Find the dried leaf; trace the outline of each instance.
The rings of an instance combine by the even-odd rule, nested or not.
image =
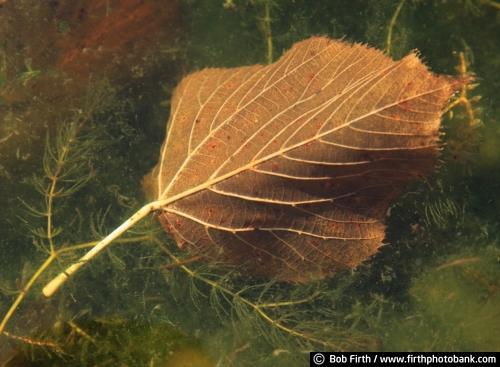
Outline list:
[[[314,37],[296,44],[275,63],[267,66],[259,65],[229,69],[206,69],[185,77],[174,92],[168,135],[162,148],[160,161],[148,178],[150,193],[158,200],[170,199],[170,204],[163,207],[160,219],[166,230],[174,236],[178,245],[206,257],[244,265],[249,272],[282,280],[302,282],[327,276],[341,269],[354,267],[377,251],[384,237],[383,219],[389,206],[410,181],[433,171],[437,154],[441,111],[454,91],[456,83],[449,78],[431,74],[414,53],[396,62],[377,50],[361,45],[332,40],[322,37]]]

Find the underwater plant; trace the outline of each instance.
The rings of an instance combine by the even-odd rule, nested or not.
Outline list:
[[[185,78],[174,97],[171,128],[161,154],[161,161],[144,184],[156,199],[140,210],[45,287],[44,294],[49,297],[69,276],[136,223],[153,211],[161,210],[160,219],[182,247],[185,243],[198,261],[204,259],[212,264],[244,265],[244,272],[286,281],[308,282],[357,265],[376,250],[384,236],[381,221],[391,201],[409,181],[432,170],[436,149],[440,110],[453,91],[454,85],[449,79],[432,76],[413,54],[396,63],[374,50],[361,46],[351,46],[324,38],[311,38],[295,46],[276,63],[267,67],[255,66],[232,70],[212,69]],[[47,151],[46,175],[49,179],[48,184],[39,184],[40,192],[47,197],[45,209],[41,210],[28,206],[33,213],[47,219],[46,230],[38,236],[47,238],[50,256],[23,289],[2,322],[2,330],[29,289],[48,266],[64,252],[89,246],[87,244],[56,250],[53,239],[60,231],[52,225],[52,209],[55,193],[63,195],[64,191],[55,188],[59,181],[70,184],[69,193],[75,191],[89,179],[73,182],[60,174],[70,145],[74,143],[77,130],[71,130],[60,139],[66,144]],[[230,305],[241,303],[240,311],[246,307],[274,328],[309,343],[343,349],[338,340],[332,344],[315,336],[301,326],[290,327],[274,318],[267,310],[309,303],[314,296],[277,302],[254,302],[243,296],[246,287],[234,291],[190,270],[167,249],[168,256],[193,278],[204,283],[230,301]],[[301,80],[303,89],[290,88],[288,79]],[[234,208],[243,204],[238,215],[220,212],[227,208]],[[280,199],[272,192],[278,187],[288,187]],[[399,76],[398,89],[390,88],[396,79],[386,77],[391,74]],[[290,163],[284,164],[283,159],[303,163],[305,167],[295,167]],[[275,111],[272,116],[260,108],[262,103],[270,103],[268,111]],[[184,94],[200,105],[193,110],[191,101],[183,102]],[[269,137],[271,128],[276,139],[262,141],[263,134]],[[241,150],[251,147],[254,157],[248,161],[249,155]],[[267,292],[269,285],[252,285],[254,291],[261,288]],[[330,52],[347,55],[342,59],[328,56]],[[332,82],[338,78],[345,84],[344,89]],[[428,95],[435,95],[436,103],[428,104]],[[345,184],[332,183],[339,177],[345,177]],[[229,226],[238,221],[246,225],[241,228]],[[233,124],[234,118],[242,118],[239,128]],[[79,164],[67,174],[80,173]],[[164,158],[173,152],[178,161]],[[307,194],[301,181],[306,182],[311,191]],[[401,125],[387,124],[388,120],[400,121]],[[232,247],[223,246],[228,240],[232,236]],[[295,185],[278,183],[286,179]],[[176,188],[177,181],[188,188]],[[415,114],[423,108],[423,118]],[[284,125],[281,119],[286,117],[290,122]],[[76,149],[77,157],[86,157]],[[233,166],[227,173],[224,165]],[[421,124],[427,121],[430,125],[423,128]],[[209,162],[198,161],[197,155]],[[297,152],[305,157],[289,155]],[[191,202],[186,208],[178,205]],[[248,188],[247,181],[256,183]]]
[[[257,66],[234,69],[209,69],[185,78],[174,95],[169,133],[162,149],[160,162],[145,185],[155,199],[139,210],[79,260],[60,274],[43,289],[44,294],[50,297],[70,276],[118,237],[150,213],[158,210],[164,226],[175,238],[180,248],[184,246],[206,258],[245,266],[249,272],[288,281],[303,282],[324,277],[338,270],[354,267],[375,252],[384,237],[382,220],[389,205],[409,181],[432,170],[436,153],[441,110],[454,91],[455,83],[448,79],[432,76],[413,54],[396,63],[377,52],[362,46],[350,46],[324,38],[312,38],[297,44],[276,63],[266,68]]]
[[[414,279],[410,291],[412,307],[402,318],[388,322],[389,326],[384,330],[386,343],[384,348],[388,350],[415,351],[419,350],[438,351],[482,350],[486,351],[499,350],[500,346],[500,310],[499,276],[498,257],[500,253],[497,245],[490,245],[477,250],[468,250],[451,256],[439,265],[429,269]]]
[[[9,137],[1,146],[0,178],[8,178],[0,203],[9,211],[3,214],[1,247],[0,308],[5,313],[0,341],[0,365],[6,361],[3,347],[12,346],[11,363],[58,366],[108,365],[155,366],[195,363],[222,366],[295,366],[306,360],[308,351],[319,347],[332,350],[367,350],[396,349],[397,332],[384,333],[393,322],[414,318],[424,325],[436,319],[415,301],[415,278],[429,270],[427,265],[479,243],[470,257],[479,257],[480,244],[493,241],[499,228],[491,214],[498,202],[495,192],[496,144],[495,125],[494,94],[498,79],[492,71],[497,59],[491,35],[495,27],[494,2],[473,1],[449,2],[389,0],[374,3],[318,0],[312,8],[309,1],[253,0],[179,1],[174,24],[182,24],[183,33],[171,43],[172,28],[160,20],[146,21],[153,2],[146,0],[134,10],[131,1],[120,2],[95,0],[88,19],[79,20],[74,11],[82,2],[58,2],[57,20],[45,11],[48,3],[8,1],[1,16],[8,21],[14,7],[18,15],[0,26],[3,35],[12,35],[30,19],[36,29],[55,29],[58,41],[52,49],[39,40],[23,30],[0,43],[0,53],[9,64],[0,99],[0,135]],[[443,121],[443,153],[438,161],[439,170],[420,184],[411,185],[408,192],[387,211],[384,247],[353,270],[346,266],[331,279],[320,270],[304,284],[287,284],[251,271],[254,266],[245,259],[228,258],[213,248],[194,250],[189,243],[179,248],[170,243],[155,221],[162,214],[158,211],[112,242],[130,244],[110,247],[54,299],[36,299],[40,286],[79,258],[81,252],[95,245],[144,201],[138,182],[155,162],[168,110],[175,107],[168,99],[173,86],[189,71],[207,67],[231,67],[262,62],[269,64],[293,43],[318,34],[374,45],[396,60],[414,48],[420,49],[426,63],[439,73],[454,74],[455,56],[463,49],[466,72],[458,71],[461,82],[469,78],[473,69],[481,85],[466,94],[481,122],[469,130],[466,110],[458,100],[466,83],[456,84],[458,99],[451,99],[453,118]],[[71,178],[85,181],[67,195],[52,199],[53,255],[47,237],[47,216],[32,217],[29,207],[46,213],[46,190],[52,179],[38,162],[56,162],[59,136],[67,136],[80,110],[94,120],[79,127],[70,148],[77,151],[90,139],[81,169]],[[81,108],[86,70],[93,70],[96,83],[109,76],[112,87],[111,110]],[[302,262],[290,250],[284,262],[261,251],[265,244],[253,240],[255,257],[300,268]],[[64,83],[51,72],[63,64],[45,59],[47,55],[66,55],[64,78],[83,75],[77,83]],[[130,30],[145,20],[142,34],[154,42],[133,46],[115,35],[141,35]],[[26,130],[50,138],[26,150]],[[452,344],[458,349],[491,349],[485,339],[472,343]],[[422,344],[406,338],[408,344],[430,346],[436,334],[421,333]],[[150,81],[152,64],[168,72]],[[38,274],[37,267],[49,257],[52,264]],[[55,191],[72,187],[57,179]],[[20,141],[22,145],[19,154],[8,150]],[[150,31],[149,24],[161,27],[165,32]],[[90,54],[78,46],[82,44],[90,44]],[[167,58],[172,58],[179,69],[171,68]],[[476,329],[490,333],[485,323]],[[106,33],[116,25],[122,32]],[[304,259],[315,257],[311,247]],[[461,171],[465,156],[469,169]],[[51,98],[61,93],[70,99]],[[111,44],[118,46],[109,58]],[[471,99],[479,92],[484,100]],[[207,215],[212,225],[218,218]],[[61,169],[71,168],[71,159]],[[15,154],[17,161],[4,160]],[[436,159],[429,156],[429,168]],[[250,218],[251,225],[262,218]],[[475,297],[471,292],[462,298]],[[35,187],[46,188],[33,193]]]
[[[248,271],[282,280],[306,282],[316,278],[321,278],[345,268],[353,267],[372,253],[378,247],[383,236],[383,228],[379,223],[390,201],[409,180],[432,169],[436,149],[437,133],[440,111],[439,107],[450,97],[453,87],[449,80],[436,78],[427,73],[426,69],[418,64],[418,60],[413,55],[398,63],[394,63],[380,54],[371,55],[373,51],[361,46],[350,47],[346,45],[319,38],[314,38],[297,45],[278,62],[270,67],[272,72],[260,67],[243,68],[244,72],[235,71],[231,73],[224,70],[215,70],[197,74],[185,80],[178,89],[180,94],[174,96],[173,121],[169,126],[177,126],[177,115],[181,122],[180,131],[172,130],[162,151],[162,161],[153,172],[153,187],[151,191],[156,192],[157,200],[143,208],[99,243],[85,256],[58,276],[44,288],[44,294],[50,296],[64,280],[120,235],[152,211],[161,209],[167,216],[162,219],[167,229],[173,232],[179,244],[187,243],[191,251],[195,251],[196,256],[219,262],[233,264],[242,263]],[[249,146],[252,138],[256,136],[247,117],[243,121],[248,127],[248,142],[237,141],[245,138],[245,134],[236,135],[231,131],[224,131],[231,128],[239,132],[244,129],[231,126],[232,119],[224,118],[231,123],[226,128],[225,123],[215,125],[214,132],[221,131],[225,136],[208,139],[198,133],[194,126],[209,133],[215,117],[209,120],[206,115],[218,117],[222,112],[228,116],[237,115],[241,98],[249,98],[249,103],[262,98],[258,94],[250,99],[249,94],[258,84],[267,81],[261,78],[252,83],[246,82],[256,75],[277,77],[276,73],[286,65],[285,73],[276,81],[285,83],[283,87],[276,87],[283,92],[276,94],[265,84],[264,91],[270,90],[271,94],[263,100],[279,106],[280,98],[285,112],[298,114],[289,126],[297,125],[296,129],[278,131],[276,136],[283,140],[278,146],[282,147],[275,153],[269,153],[269,158],[255,159],[235,167],[235,173],[226,173],[219,178],[209,179],[206,183],[189,182],[193,179],[203,179],[203,176],[185,175],[186,170],[179,172],[194,189],[184,189],[171,195],[173,199],[164,196],[162,185],[169,188],[178,176],[174,176],[174,181],[168,181],[169,177],[161,172],[176,172],[171,168],[162,169],[165,164],[169,165],[175,163],[168,160],[163,161],[166,151],[182,149],[186,145],[191,154],[191,143],[195,144],[196,138],[203,143],[207,141],[205,152],[200,157],[209,157],[212,165],[218,158],[232,165],[246,156],[239,155],[234,161],[223,155],[209,155],[218,146],[222,148],[232,145],[236,149],[234,154],[238,155],[242,147]],[[287,168],[283,163],[273,163],[274,156],[278,158],[286,151],[292,151],[298,148],[306,148],[301,154],[325,154],[325,149],[311,148],[311,143],[320,138],[328,139],[330,135],[335,138],[344,127],[352,129],[350,140],[358,141],[365,134],[377,134],[395,137],[390,139],[374,140],[366,148],[357,146],[350,147],[345,139],[341,141],[327,140],[321,143],[326,147],[330,145],[336,148],[329,153],[331,157],[339,157],[340,152],[344,151],[345,159],[338,164],[334,161],[327,163],[317,162],[316,165],[351,166],[350,161],[354,161],[354,170],[343,172],[347,180],[345,186],[338,186],[335,193],[337,206],[331,212],[332,192],[332,185],[313,186],[316,192],[312,191],[309,196],[324,193],[325,198],[313,200],[307,197],[297,201],[293,192],[283,194],[291,199],[271,197],[272,191],[277,185],[262,180],[256,187],[269,192],[263,196],[257,193],[236,193],[228,195],[229,187],[220,189],[215,184],[222,182],[251,168],[250,175],[263,170],[285,178],[296,177],[288,173],[275,171],[279,166]],[[252,194],[259,201],[267,204],[258,206],[253,209],[245,208],[242,213],[249,212],[249,218],[238,219],[247,225],[248,229],[228,228],[220,220],[237,220],[237,216],[226,214],[218,217],[219,223],[209,225],[207,221],[225,208],[234,207],[235,203],[218,204],[207,196],[199,202],[206,208],[201,210],[205,219],[195,219],[193,223],[203,223],[206,234],[197,239],[189,239],[193,234],[200,233],[198,228],[182,229],[186,219],[193,220],[194,211],[184,217],[178,206],[182,198],[192,199],[197,191],[208,189],[212,192],[227,198],[236,197],[240,204],[243,198],[246,202]],[[265,321],[283,332],[313,344],[318,344],[343,349],[337,340],[334,345],[324,341],[305,331],[299,331],[296,327],[292,328],[272,318],[266,309],[305,303],[309,299],[278,302],[273,302],[268,305],[260,303],[256,304],[240,295],[244,288],[236,292],[186,270],[185,265],[167,252],[169,256],[193,277],[206,283],[214,290],[231,299],[230,305],[240,302]],[[357,79],[347,79],[345,91],[339,94],[347,96],[337,102],[338,86],[332,83],[335,78],[344,74],[344,69],[339,68],[344,64],[347,71],[351,66],[343,60],[338,64],[331,63],[327,57],[329,49],[338,53],[344,52],[348,55],[369,54],[365,60],[378,60],[367,69],[363,64],[357,66],[367,74],[358,75],[360,71],[352,73]],[[415,124],[417,131],[407,130],[389,131],[385,133],[378,129],[387,128],[384,119],[395,119],[403,122],[409,118],[415,119],[415,109],[426,108],[427,95],[437,94],[439,102],[432,105],[437,107],[428,108],[425,112],[430,115],[428,119],[433,124],[425,131],[419,130],[421,125]],[[392,97],[382,92],[383,99],[377,96],[364,108],[359,104],[362,97],[372,92],[373,87],[387,89],[385,76],[396,70],[404,76],[400,91]],[[196,98],[201,107],[199,111],[183,110],[181,104],[183,100],[183,92]],[[327,169],[322,172],[318,171],[304,171],[315,180],[332,180],[332,176],[338,174]],[[232,249],[221,247],[228,239],[219,238],[223,231],[235,234],[232,242],[239,241],[242,245]],[[305,88],[302,92],[285,87],[287,78],[298,78],[302,78]],[[215,101],[219,100],[227,110],[209,108],[210,104],[203,100],[202,93]],[[202,87],[206,86],[209,91],[200,90],[196,93],[189,93],[183,90],[189,87],[191,82],[194,86],[200,82]],[[352,122],[362,121],[373,114],[379,116],[374,120],[368,120],[368,126],[351,127]],[[308,60],[300,63],[288,73],[287,69],[301,53],[303,59],[308,55]],[[234,93],[230,83],[245,84],[245,89],[239,90],[240,96]],[[338,245],[342,242],[344,250],[334,252],[328,249],[332,241]],[[261,236],[266,232],[270,232],[265,241],[267,248],[256,242],[257,236]],[[257,156],[271,146],[272,141],[261,146],[255,145]],[[317,222],[310,228],[317,230],[323,228],[323,232],[314,233],[306,229],[305,224],[309,221]],[[357,176],[364,177],[355,191],[344,191],[356,185]],[[327,118],[325,122],[312,125],[312,120],[317,120],[316,116],[323,116]],[[309,134],[304,143],[293,141],[301,134]],[[286,158],[312,164],[312,156],[308,158]],[[340,118],[338,127],[330,128],[327,122]],[[258,225],[254,224],[256,210],[264,210],[260,216]],[[399,169],[386,167],[387,162],[395,162],[401,165]],[[51,245],[51,256],[48,261],[48,266],[55,258],[57,254]],[[361,157],[356,152],[354,156],[345,155],[347,151],[365,151]],[[310,68],[309,63],[319,70],[315,72],[308,70],[307,75],[301,69]],[[328,75],[327,68],[335,70],[333,79],[323,76]],[[420,163],[409,170],[406,160]],[[299,99],[290,105],[289,99],[297,92]],[[215,82],[225,73],[227,81],[220,84]],[[412,77],[420,76],[419,85],[412,84]],[[282,238],[280,231],[289,232],[293,237]],[[352,106],[363,112],[359,117],[352,117],[356,112]],[[301,227],[294,228],[297,218],[304,223]],[[315,237],[314,241],[304,241],[303,235]],[[332,93],[333,96],[322,99],[321,94]],[[194,116],[191,124],[185,117],[190,114]],[[190,138],[185,144],[178,144],[184,137]],[[364,243],[363,247],[356,250],[356,243]],[[283,223],[272,223],[277,218],[282,218]],[[382,190],[383,195],[375,194],[372,190]],[[326,227],[327,222],[342,224]],[[175,141],[177,145],[169,146],[169,141]],[[175,210],[168,207],[171,202],[175,205]],[[225,101],[234,99],[233,106]],[[303,185],[298,185],[294,190],[303,189]],[[284,257],[283,248],[290,254]],[[377,106],[381,100],[387,105]],[[184,134],[187,129],[192,130],[189,135]],[[14,310],[19,302],[16,302],[10,310]],[[389,115],[381,115],[382,111],[389,112]],[[371,202],[370,209],[366,208],[367,202]],[[291,107],[301,107],[294,112]],[[398,157],[392,156],[393,152],[398,152]],[[353,195],[359,199],[351,202]],[[201,166],[194,170],[201,173]],[[270,116],[268,121],[272,122],[275,118]],[[271,124],[263,124],[267,128],[271,128]],[[259,178],[247,179],[259,182]],[[344,111],[340,108],[344,106],[349,107]],[[182,126],[183,121],[187,121],[188,125]],[[197,160],[193,159],[193,164],[199,164]],[[246,186],[238,184],[240,190]],[[268,159],[271,165],[266,169]],[[405,151],[406,158],[400,154]],[[299,214],[298,208],[304,206]],[[295,254],[296,259],[288,256]],[[352,118],[346,122],[340,120]],[[410,105],[410,100],[417,103]],[[361,163],[361,170],[356,168]],[[325,243],[318,243],[322,238]],[[305,132],[313,126],[312,131]],[[9,314],[3,324],[10,318]],[[405,69],[413,71],[405,73]],[[259,122],[255,118],[252,123]],[[183,155],[175,155],[181,159]],[[350,75],[345,72],[345,78]],[[290,148],[285,147],[290,142]],[[33,283],[29,281],[28,288]],[[260,69],[257,74],[255,68]],[[188,156],[188,163],[192,158]],[[45,266],[40,271],[45,271]],[[334,90],[329,86],[335,86]],[[378,199],[371,201],[373,197]],[[210,201],[214,202],[207,206]],[[373,163],[374,167],[368,165]],[[33,281],[37,278],[38,272]]]

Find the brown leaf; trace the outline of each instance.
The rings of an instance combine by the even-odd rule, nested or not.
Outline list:
[[[432,75],[413,53],[396,62],[377,50],[361,45],[332,40],[322,37],[314,37],[296,44],[275,63],[267,66],[257,65],[230,69],[206,69],[185,77],[174,92],[168,135],[161,151],[160,161],[148,178],[151,195],[157,200],[169,199],[170,204],[163,207],[160,219],[166,230],[173,235],[179,245],[205,257],[243,265],[251,273],[288,281],[301,282],[325,277],[341,269],[354,267],[377,251],[384,237],[383,219],[389,206],[409,182],[433,171],[438,150],[438,135],[441,111],[454,91],[456,83],[449,78]]]

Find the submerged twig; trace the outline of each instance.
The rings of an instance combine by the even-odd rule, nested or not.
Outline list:
[[[42,347],[54,349],[57,353],[62,353],[62,350],[60,346],[56,343],[52,341],[46,340],[42,340],[34,339],[29,337],[16,335],[13,334],[8,332],[3,332],[4,335],[14,340],[20,341],[26,344],[38,347]]]

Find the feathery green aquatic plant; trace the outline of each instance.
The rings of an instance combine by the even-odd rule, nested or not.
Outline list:
[[[60,126],[54,138],[47,137],[41,173],[32,177],[29,182],[42,200],[20,200],[26,211],[25,224],[32,234],[33,242],[39,253],[46,254],[46,259],[39,268],[31,271],[20,290],[15,292],[14,302],[4,316],[0,325],[2,334],[12,341],[24,343],[28,348],[53,353],[53,358],[69,353],[74,354],[75,360],[88,359],[89,353],[99,354],[103,352],[103,343],[96,342],[96,330],[86,330],[81,324],[80,317],[66,319],[65,311],[60,310],[53,320],[45,320],[44,325],[53,325],[48,329],[38,331],[33,335],[23,335],[29,331],[15,326],[15,334],[8,330],[8,324],[28,295],[33,303],[32,288],[55,271],[54,264],[61,266],[75,259],[78,252],[92,246],[95,242],[72,244],[83,230],[83,223],[89,223],[93,236],[100,236],[106,229],[108,218],[106,213],[91,213],[91,219],[84,219],[85,208],[72,208],[73,198],[95,178],[94,164],[100,138],[96,134],[96,128],[90,120],[91,116],[77,112],[74,119]],[[334,314],[326,308],[323,312],[318,311],[332,294],[320,284],[302,288],[291,287],[287,290],[278,284],[257,282],[251,283],[243,279],[236,269],[229,270],[217,265],[191,267],[192,259],[173,252],[155,237],[155,229],[149,229],[117,241],[121,243],[151,242],[166,255],[156,254],[150,268],[164,275],[170,290],[168,297],[185,300],[188,294],[178,294],[185,284],[190,284],[188,293],[193,302],[193,312],[208,298],[208,318],[215,313],[221,323],[234,325],[234,332],[258,338],[261,345],[265,339],[267,345],[279,346],[288,354],[320,346],[337,350],[370,348],[374,343],[370,335],[357,331],[355,325],[349,329],[341,323],[333,323]],[[107,252],[113,267],[122,272],[127,265],[120,255],[113,255],[117,249]],[[76,354],[73,344],[86,346]],[[65,331],[56,333],[61,322]],[[23,308],[23,312],[29,312],[29,302]],[[325,320],[332,320],[332,325],[324,326]],[[163,260],[171,265],[161,266]],[[185,276],[179,278],[179,271]],[[40,355],[35,353],[33,359]]]
[[[6,328],[11,337],[1,336],[2,341],[22,346],[37,364],[73,366],[126,363],[145,366],[152,362],[170,363],[160,355],[173,350],[156,346],[155,341],[172,340],[201,347],[221,366],[295,366],[305,359],[308,342],[276,327],[258,312],[262,311],[284,327],[333,341],[338,348],[360,350],[442,348],[485,350],[496,346],[477,336],[488,326],[469,316],[474,312],[493,314],[478,301],[485,294],[483,284],[477,287],[481,295],[469,287],[472,278],[463,271],[480,263],[470,262],[435,270],[429,264],[486,256],[481,244],[493,243],[499,229],[495,217],[498,212],[498,109],[493,103],[498,93],[498,45],[493,35],[498,28],[496,1],[387,1],[368,4],[364,1],[316,1],[312,8],[309,1],[210,1],[184,0],[183,4],[186,30],[175,46],[161,45],[164,53],[175,52],[176,61],[190,70],[209,66],[231,66],[265,61],[269,51],[263,26],[268,2],[273,56],[278,57],[290,44],[311,35],[324,34],[385,48],[396,58],[416,47],[421,50],[427,64],[439,72],[453,73],[463,50],[468,70],[474,70],[480,85],[467,96],[481,95],[484,99],[472,101],[472,107],[485,109],[480,115],[482,123],[473,130],[467,129],[467,114],[461,103],[453,108],[453,118],[446,121],[446,143],[452,137],[458,144],[446,144],[438,175],[417,186],[391,210],[386,245],[373,261],[350,274],[307,288],[284,287],[241,278],[237,270],[200,265],[193,257],[174,251],[151,222],[131,235],[142,246],[115,246],[58,297],[56,309],[39,320],[40,328],[32,335],[22,327],[24,314],[34,314],[40,282],[77,257],[78,249],[72,245],[83,245],[111,229],[135,204],[143,201],[136,182],[150,168],[162,137],[157,132],[167,112],[151,96],[154,83],[135,86],[112,101],[114,109],[119,102],[129,106],[125,114],[104,113],[94,124],[79,131],[74,149],[90,136],[97,145],[91,148],[80,179],[90,174],[92,178],[69,195],[55,198],[51,234],[58,255],[53,264],[33,285]],[[7,295],[0,296],[0,308],[3,315],[27,282],[50,251],[46,217],[27,217],[20,198],[37,211],[46,212],[46,198],[33,190],[33,172],[46,192],[50,179],[42,170],[42,156],[24,148],[19,151],[20,165],[3,160],[17,153],[1,154],[0,179],[11,177],[19,180],[5,187],[0,203],[7,209],[3,223],[7,236],[0,240],[3,260],[11,269],[0,273]],[[26,135],[31,123],[51,126],[49,144],[57,157],[56,136],[68,135],[61,121],[46,111],[61,110],[57,104],[33,103],[40,119],[32,121],[25,119],[19,104],[2,100],[0,107],[9,119],[0,121],[0,139],[10,135],[3,147]],[[475,334],[468,337],[459,326],[452,331],[450,319],[462,316],[469,320]],[[444,314],[445,285],[454,289],[453,317]],[[120,352],[117,339],[142,347],[129,358]],[[28,88],[48,72],[35,61],[30,69],[43,71],[26,82]],[[416,329],[414,338],[396,327],[396,322]],[[83,105],[78,102],[66,104],[75,117]],[[164,100],[179,74],[164,80],[170,87],[162,94]],[[463,159],[453,160],[453,151],[466,158],[467,170],[461,170]],[[424,301],[432,292],[439,294],[433,306]],[[263,306],[281,301],[283,307],[267,309]],[[18,74],[27,70],[23,60],[17,66]],[[174,325],[163,333],[154,325]],[[134,94],[141,95],[141,103],[132,102]],[[116,143],[119,149],[98,148]],[[284,307],[285,302],[308,301]],[[29,49],[24,49],[21,57],[30,57]],[[51,342],[64,349],[62,356]],[[493,268],[492,262],[484,262],[484,268]],[[424,279],[437,285],[431,290]],[[23,174],[12,169],[16,164]],[[328,328],[314,330],[319,324]],[[450,167],[457,160],[456,171]]]

